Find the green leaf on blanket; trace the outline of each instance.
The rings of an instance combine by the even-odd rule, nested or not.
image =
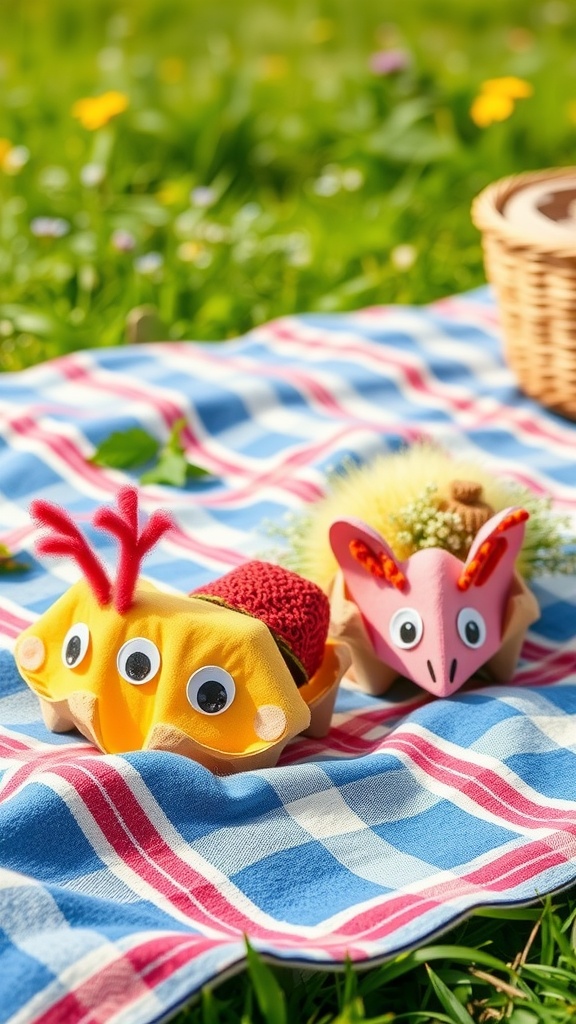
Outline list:
[[[0,575],[5,575],[19,572],[26,571],[30,568],[26,563],[18,562],[14,557],[7,546],[1,543],[0,544]]]
[[[184,453],[179,453],[165,447],[160,453],[159,459],[155,466],[142,475],[140,478],[141,483],[146,484],[156,483],[157,484],[165,484],[180,487],[185,486],[187,471],[187,463]]]
[[[128,469],[140,466],[152,460],[158,452],[159,444],[157,440],[142,428],[132,428],[125,431],[114,432],[101,443],[89,460],[93,464],[111,468]]]
[[[161,450],[156,465],[142,475],[140,479],[143,484],[155,483],[183,487],[188,479],[197,479],[212,475],[208,471],[188,461],[181,437],[182,432],[186,425],[186,421],[183,417],[175,422],[165,445]]]
[[[263,961],[245,936],[248,971],[254,990],[260,1011],[267,1024],[286,1024],[287,1019],[285,994],[272,971]]]
[[[211,475],[206,469],[188,461],[181,437],[186,424],[186,418],[180,418],[174,424],[165,445],[161,448],[157,439],[142,428],[134,428],[124,431],[114,432],[100,444],[89,460],[93,464],[109,468],[128,469],[140,467],[158,457],[154,465],[140,476],[140,482],[144,484],[152,483],[183,487],[188,480],[196,480]]]

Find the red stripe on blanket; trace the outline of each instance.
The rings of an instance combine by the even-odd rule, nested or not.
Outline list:
[[[286,934],[281,930],[261,925],[238,908],[220,892],[217,886],[189,864],[172,848],[139,803],[123,777],[110,761],[103,759],[90,765],[95,770],[90,773],[88,761],[83,764],[56,766],[51,770],[67,781],[83,802],[117,856],[165,901],[200,927],[216,930],[224,936],[241,934],[247,930],[253,935],[281,939]],[[246,903],[246,897],[239,893],[239,898]]]
[[[412,762],[429,776],[457,791],[461,791],[481,809],[521,828],[562,828],[576,836],[576,819],[574,812],[564,811],[548,806],[539,805],[517,790],[493,769],[453,755],[429,742],[421,735],[400,730],[383,741],[382,752],[394,750],[406,755]]]
[[[89,370],[77,362],[77,357],[67,356],[58,361],[58,367],[69,380],[81,380],[85,386],[137,402],[151,404],[159,413],[168,427],[172,427],[176,421],[184,416],[189,420],[190,410],[179,406],[164,395],[158,387],[146,387],[143,382],[129,384],[118,374],[107,373],[102,370]],[[246,494],[253,497],[255,484],[260,483],[281,485],[283,490],[296,495],[306,501],[314,500],[321,494],[320,489],[305,482],[287,478],[283,466],[278,465],[264,475],[255,473],[253,465],[243,466],[240,458],[233,460],[223,458],[214,448],[220,447],[215,438],[212,446],[206,445],[188,423],[182,434],[183,440],[194,447],[204,462],[213,469],[216,475],[226,473],[233,477],[248,477],[250,481]],[[224,499],[212,494],[208,500],[211,507]],[[237,492],[232,495],[225,495],[226,501],[239,499],[241,495]],[[200,494],[196,499],[199,504],[205,504]],[[307,457],[302,464],[309,463]],[[96,373],[105,379],[100,380]]]
[[[484,898],[489,898],[491,893],[509,892],[523,881],[539,878],[545,870],[567,863],[576,853],[576,848],[567,848],[564,855],[560,848],[552,849],[552,838],[550,842],[538,841],[512,850],[467,875],[438,881],[416,893],[405,893],[386,898],[368,910],[354,916],[344,923],[339,930],[340,935],[350,935],[358,942],[380,940],[394,934],[400,928],[447,903],[462,902],[462,909],[479,902],[479,884]],[[538,887],[535,883],[534,898],[538,897]]]
[[[136,1003],[152,998],[151,1012],[156,1016],[156,1004],[153,993],[155,987],[172,976],[176,971],[218,944],[199,936],[181,935],[175,934],[149,938],[124,951],[118,948],[115,958],[107,963],[98,962],[85,968],[91,972],[78,983],[73,990],[52,1005],[49,1011],[34,1017],[34,1024],[105,1024],[118,1014],[127,1011]]]

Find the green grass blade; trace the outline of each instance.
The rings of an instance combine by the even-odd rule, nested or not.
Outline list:
[[[444,1010],[446,1010],[450,1020],[457,1024],[475,1024],[474,1020],[453,993],[427,964],[426,967],[427,973],[435,993]]]
[[[286,1002],[284,993],[270,968],[264,962],[246,939],[248,972],[252,983],[259,1008],[267,1024],[287,1024]]]
[[[484,966],[510,974],[514,974],[510,966],[492,955],[481,950],[463,946],[442,945],[426,947],[404,955],[378,968],[378,984],[388,983],[395,979],[432,960],[453,961]],[[367,990],[363,988],[363,993]]]

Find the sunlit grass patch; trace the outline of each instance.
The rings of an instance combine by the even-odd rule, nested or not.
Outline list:
[[[385,19],[376,0],[346,6],[331,0],[319,8],[300,2],[191,5],[180,0],[132,2],[115,11],[99,0],[79,7],[70,1],[7,0],[0,15],[0,368],[15,369],[76,348],[124,343],[128,313],[143,303],[155,306],[162,337],[221,339],[279,315],[301,311],[337,311],[379,302],[422,302],[480,284],[484,279],[479,238],[468,217],[471,198],[489,181],[511,171],[571,161],[576,139],[574,118],[576,10],[556,0],[526,5],[510,0],[500,4],[413,1],[395,8],[393,21]],[[480,117],[470,116],[478,99],[484,104]]]
[[[403,1021],[412,1024],[486,1024],[503,1020],[518,1024],[568,1024],[576,1013],[576,952],[574,946],[575,899],[558,897],[544,899],[538,907],[488,909],[480,912],[450,932],[412,952],[405,953],[380,966],[359,972],[350,963],[343,972],[335,973],[268,967],[251,949],[246,973],[202,992],[201,998],[175,1018],[176,1024],[236,1024],[241,1021],[272,1024],[384,1024]]]

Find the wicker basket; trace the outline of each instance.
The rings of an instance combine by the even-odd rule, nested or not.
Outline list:
[[[472,220],[482,233],[486,274],[496,293],[503,326],[505,355],[523,390],[546,406],[572,419],[576,419],[576,215],[576,168],[571,167],[524,174],[500,180],[487,187],[473,202]]]

